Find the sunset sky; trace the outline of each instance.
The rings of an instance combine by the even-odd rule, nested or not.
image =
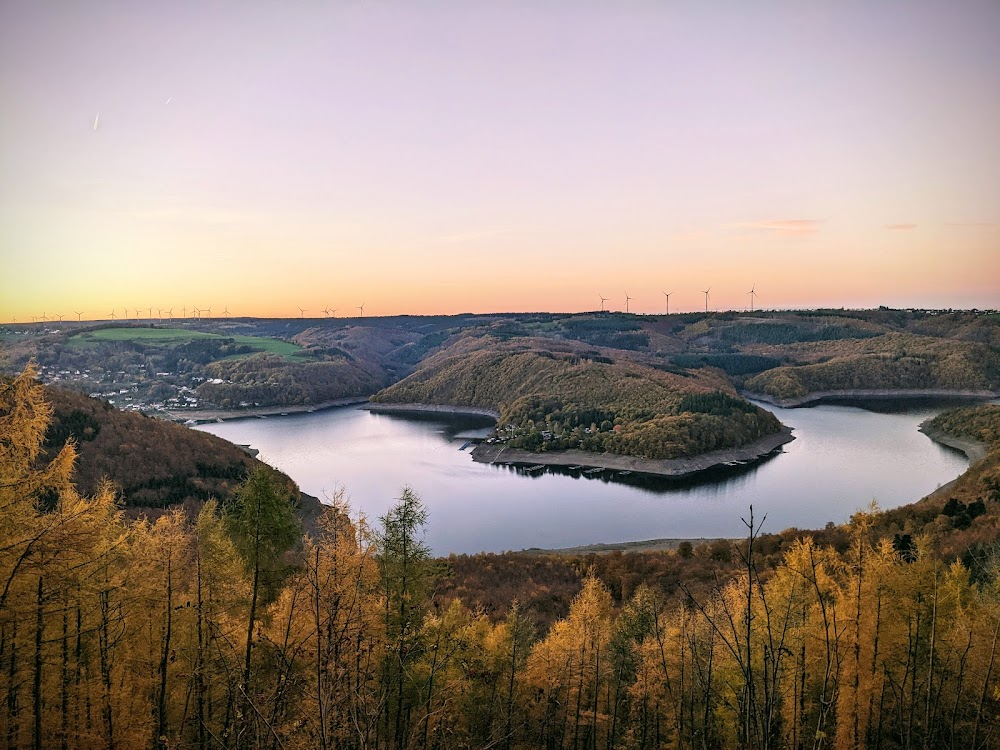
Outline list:
[[[597,309],[604,294],[610,309],[623,309],[627,289],[633,312],[662,313],[667,291],[672,311],[703,309],[706,287],[712,309],[744,309],[754,284],[763,307],[1000,307],[1000,2],[433,2],[7,2],[0,7],[0,323],[59,313],[101,319],[113,308],[212,308],[212,315],[320,315],[325,306],[350,316],[364,302],[366,315]]]

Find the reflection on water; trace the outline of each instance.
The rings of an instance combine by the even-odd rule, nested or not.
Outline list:
[[[198,427],[236,443],[249,444],[260,450],[260,458],[284,470],[308,493],[322,497],[343,485],[355,509],[374,519],[384,514],[407,483],[419,493],[430,513],[427,541],[437,554],[564,546],[668,537],[742,536],[741,517],[753,503],[756,516],[767,514],[766,531],[820,527],[828,521],[841,522],[875,498],[884,509],[913,501],[960,474],[968,465],[963,455],[934,443],[916,430],[919,423],[944,408],[935,404],[906,403],[880,413],[850,405],[825,405],[789,410],[764,405],[794,430],[796,438],[780,453],[744,466],[720,467],[687,479],[667,479],[606,471],[587,474],[583,469],[507,467],[472,462],[468,441],[488,434],[490,419],[426,415],[375,414],[351,407],[278,418],[242,420]]]
[[[662,493],[711,484],[731,490],[750,480],[750,476],[762,465],[776,458],[783,452],[780,448],[754,460],[731,465],[722,465],[701,471],[694,475],[669,477],[617,469],[605,469],[582,466],[543,466],[524,463],[510,464],[486,464],[497,470],[511,472],[528,479],[537,479],[545,475],[554,475],[637,488],[654,493]]]

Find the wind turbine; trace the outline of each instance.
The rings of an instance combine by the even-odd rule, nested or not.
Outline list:
[[[230,317],[230,314],[228,310],[228,306],[225,306],[224,311],[223,309],[222,315],[226,317]]]
[[[56,314],[56,315],[58,318],[60,323],[61,323],[65,314]]]
[[[625,312],[628,313],[629,311],[629,301],[633,299],[628,295],[627,290],[625,293],[626,297],[626,301]]]
[[[192,309],[193,317],[197,318],[200,317],[200,313],[201,311],[197,307],[193,307]]]
[[[117,316],[114,310],[113,308],[109,314],[110,319],[113,320],[117,318]]]
[[[598,295],[601,300],[601,311],[605,311],[605,303],[607,300],[607,298],[605,298],[599,294]]]
[[[755,291],[755,283],[747,294],[750,295],[750,311],[753,312],[754,308],[754,299],[758,296]]]
[[[187,316],[187,309],[185,305],[182,309],[182,318],[186,318]]]
[[[207,312],[207,317],[211,318],[211,308],[209,307],[210,308],[205,308],[200,311],[204,313]]]
[[[336,313],[339,309],[340,308],[335,308],[331,310],[330,313],[332,317],[336,317]]]
[[[172,310],[172,308],[170,308],[167,313],[169,318],[172,320],[174,318]]]
[[[82,319],[82,312],[77,311],[73,311],[78,315],[78,321],[79,323]]]
[[[702,292],[705,294],[705,311],[707,314],[708,310],[708,306],[709,294],[711,287],[710,287]]]
[[[360,317],[363,318],[364,308],[366,303],[362,303],[361,305],[356,308],[360,310]]]
[[[140,315],[141,310],[138,308],[133,308],[135,313],[136,320],[138,320]]]
[[[308,311],[307,310],[300,307],[297,309],[300,309],[300,318],[303,318],[304,320],[304,312]]]
[[[672,293],[662,292],[665,295],[666,299],[666,314],[669,315],[669,299]]]

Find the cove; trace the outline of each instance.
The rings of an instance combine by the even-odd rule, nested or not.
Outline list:
[[[485,436],[493,425],[490,419],[441,415],[376,414],[357,407],[341,407],[318,412],[201,425],[196,428],[260,450],[260,459],[286,472],[307,493],[323,498],[343,486],[354,513],[361,512],[373,523],[389,509],[405,484],[414,487],[430,513],[425,539],[436,555],[558,547],[661,538],[739,537],[745,532],[741,520],[752,503],[757,520],[767,515],[764,532],[776,532],[790,527],[817,528],[829,522],[840,523],[875,499],[884,510],[915,501],[962,473],[969,463],[962,453],[935,443],[917,430],[918,425],[953,403],[882,402],[856,405],[824,404],[793,410],[760,403],[792,429],[796,438],[779,453],[748,466],[720,467],[684,480],[598,475],[555,469],[527,473],[513,467],[476,463],[460,447],[471,438]]]

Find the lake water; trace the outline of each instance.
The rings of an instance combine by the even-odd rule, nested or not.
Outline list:
[[[883,509],[915,501],[962,473],[968,467],[965,455],[934,443],[916,430],[920,422],[944,409],[942,404],[912,404],[890,408],[825,405],[796,409],[783,409],[761,404],[794,430],[795,440],[784,446],[784,452],[747,467],[727,467],[683,481],[591,478],[577,472],[551,471],[529,475],[512,468],[475,463],[461,447],[469,437],[487,435],[491,424],[483,419],[375,414],[354,406],[305,414],[207,424],[196,428],[260,450],[260,459],[286,472],[306,492],[321,498],[343,485],[355,512],[362,511],[373,521],[385,513],[407,483],[419,494],[430,514],[425,539],[436,554],[547,548],[670,537],[734,537],[745,532],[741,520],[752,503],[757,520],[767,513],[764,531],[820,527],[829,521],[840,523],[875,498]]]

